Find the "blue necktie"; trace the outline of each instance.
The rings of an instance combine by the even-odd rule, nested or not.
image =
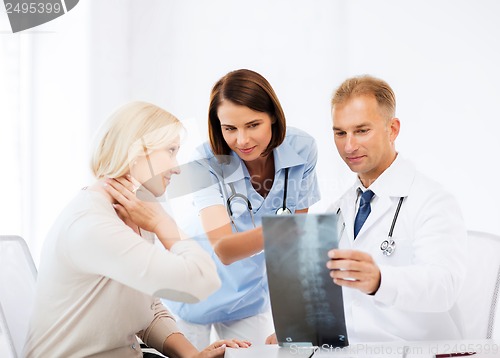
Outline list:
[[[367,189],[361,196],[360,201],[360,205],[355,219],[354,228],[354,238],[356,238],[360,230],[370,213],[371,209],[370,202],[374,195],[373,191]]]

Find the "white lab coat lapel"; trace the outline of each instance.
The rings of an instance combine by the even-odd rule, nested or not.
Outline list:
[[[365,234],[369,232],[370,228],[379,221],[382,216],[385,215],[392,205],[392,201],[390,197],[386,196],[378,197],[377,201],[377,205],[372,205],[370,214],[361,228],[358,234],[357,239],[362,238]]]
[[[402,158],[401,159],[399,154],[395,161],[370,187],[374,192],[377,197],[377,205],[372,205],[372,210],[366,221],[358,234],[357,239],[369,234],[370,230],[394,205],[394,198],[404,197],[408,196],[411,185],[415,177],[416,170],[412,163]],[[355,204],[357,199],[357,189],[361,184],[358,179],[348,192],[341,198],[338,205],[341,211],[342,218],[345,224],[345,231],[343,236],[348,238],[351,246],[354,244],[354,222],[356,214]]]
[[[344,196],[343,196],[339,202],[339,207],[341,211],[342,219],[344,221],[345,227],[344,237],[347,237],[352,246],[354,239],[354,224],[356,213],[356,209],[355,205],[357,198],[357,190],[361,183],[357,182]],[[390,197],[382,197],[378,199],[377,207],[373,207],[371,212],[363,226],[360,230],[357,237],[358,238],[364,235],[369,229],[372,226],[391,208],[392,203]]]
[[[354,205],[352,204],[356,202],[357,196],[357,185],[355,185],[339,200],[338,205],[340,212],[340,219],[345,226],[343,230],[343,234],[341,240],[348,240],[348,243],[343,244],[351,246],[354,240],[354,219],[356,214]]]
[[[388,211],[392,209],[399,198],[408,196],[411,185],[415,177],[415,168],[411,162],[403,159],[399,154],[395,161],[370,187],[374,192],[377,197],[378,202],[372,206],[372,210],[365,223],[358,234],[359,237],[369,234],[370,228],[376,224]]]

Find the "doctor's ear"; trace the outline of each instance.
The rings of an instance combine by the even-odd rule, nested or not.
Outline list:
[[[398,118],[392,118],[390,122],[390,138],[391,142],[394,142],[398,135],[400,130],[400,122]]]

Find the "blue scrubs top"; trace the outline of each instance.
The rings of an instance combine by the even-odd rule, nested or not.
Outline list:
[[[230,182],[234,187],[236,193],[245,195],[251,202],[256,227],[261,225],[262,216],[274,214],[283,204],[285,175],[285,168],[289,168],[286,202],[286,206],[293,213],[297,210],[306,209],[321,199],[315,169],[317,158],[317,149],[315,141],[308,133],[288,126],[285,140],[280,146],[274,149],[275,177],[272,187],[265,199],[252,186],[247,168],[235,152],[231,153],[231,170],[221,171],[219,166],[214,165],[209,168],[214,184],[194,194],[194,202],[198,211],[213,205],[226,205],[227,195],[231,195]],[[205,234],[198,236],[200,245],[210,252],[216,264],[222,283],[221,288],[202,302],[191,304],[167,301],[166,305],[183,320],[194,323],[201,324],[238,320],[265,312],[270,309],[270,305],[264,253],[260,253],[226,266],[220,262]],[[254,228],[246,202],[241,199],[234,199],[230,203],[238,233]],[[204,143],[203,154],[209,163],[217,163],[208,143]]]

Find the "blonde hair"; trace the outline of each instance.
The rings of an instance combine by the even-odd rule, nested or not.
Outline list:
[[[105,177],[114,178],[122,177],[129,172],[129,164],[138,157],[150,153],[171,143],[180,135],[184,128],[181,123],[174,115],[151,103],[135,101],[127,104],[119,108],[101,127],[97,134],[95,146],[91,161],[91,169],[97,180]]]
[[[362,75],[345,80],[336,90],[332,98],[331,104],[332,108],[337,105],[341,105],[354,97],[365,95],[372,95],[376,100],[380,109],[389,120],[395,116],[396,102],[395,94],[387,82],[369,75]]]

